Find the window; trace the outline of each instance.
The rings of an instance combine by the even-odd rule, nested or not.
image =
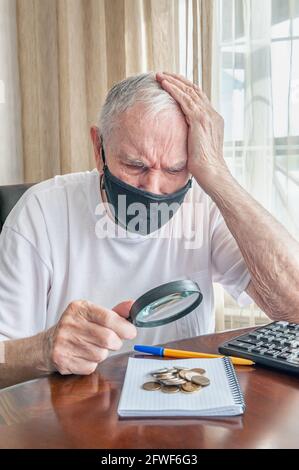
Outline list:
[[[245,154],[255,150],[255,145],[245,146],[249,139],[245,137],[246,127],[245,117],[247,112],[245,100],[245,88],[255,85],[249,81],[253,78],[257,85],[265,79],[270,85],[270,108],[268,116],[269,122],[266,129],[268,140],[264,149],[273,154],[273,179],[272,198],[267,207],[287,226],[291,225],[291,230],[295,235],[299,236],[299,207],[297,202],[299,195],[299,121],[297,112],[299,103],[299,59],[299,25],[299,0],[291,1],[272,0],[263,2],[270,4],[271,18],[268,31],[264,28],[267,36],[259,38],[248,37],[248,31],[255,20],[251,11],[247,12],[249,26],[247,31],[244,24],[244,2],[240,0],[220,0],[220,35],[219,48],[221,68],[220,87],[220,110],[225,120],[225,156],[232,171],[238,180],[245,185],[247,179]],[[258,71],[250,69],[250,62],[260,66]],[[256,94],[251,97],[252,101],[266,97]],[[260,46],[249,48],[254,42],[260,41]],[[252,77],[246,76],[246,72],[251,72]],[[259,8],[258,14],[262,15],[263,11]],[[257,55],[254,59],[251,55]]]
[[[220,65],[218,70],[219,100],[219,109],[225,120],[225,157],[230,169],[239,182],[299,239],[299,120],[298,116],[299,94],[299,0],[259,0],[218,0],[217,54]],[[255,306],[241,310],[225,293],[225,327],[235,327],[265,321],[265,315]]]

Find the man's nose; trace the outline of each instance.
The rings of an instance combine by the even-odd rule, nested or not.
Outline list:
[[[150,170],[145,174],[143,175],[142,176],[139,181],[139,189],[153,193],[159,195],[164,194],[162,184],[161,175],[159,175],[159,172]]]

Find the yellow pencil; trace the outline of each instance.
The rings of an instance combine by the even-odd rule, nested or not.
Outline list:
[[[193,352],[189,351],[179,350],[164,348],[164,352],[163,356],[169,357],[184,358],[214,358],[225,357],[222,355],[205,353],[197,352]],[[230,356],[229,356],[232,361],[233,364],[238,365],[253,365],[254,363],[253,361],[246,359]]]
[[[139,352],[148,353],[155,355],[167,357],[180,358],[220,358],[225,356],[223,355],[213,354],[180,350],[166,348],[154,346],[135,345],[134,350]],[[248,366],[250,365],[254,365],[254,362],[250,360],[231,356],[229,356],[231,360],[234,365],[244,365]]]

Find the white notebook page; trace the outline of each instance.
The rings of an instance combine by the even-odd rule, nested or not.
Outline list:
[[[227,415],[242,414],[242,407],[235,402],[226,372],[223,359],[219,358],[215,359],[178,359],[163,361],[155,359],[129,358],[124,385],[121,395],[118,411],[120,416],[186,416]],[[167,394],[160,391],[147,391],[142,389],[143,382],[154,380],[149,373],[164,367],[171,367],[177,365],[192,368],[198,367],[206,369],[206,375],[210,380],[210,385],[203,388],[198,392],[187,394],[179,392],[171,394]]]

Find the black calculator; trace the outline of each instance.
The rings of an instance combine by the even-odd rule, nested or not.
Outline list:
[[[299,324],[295,323],[290,323],[286,321],[276,321],[239,336],[231,339],[222,344],[219,348],[220,354],[230,355],[253,360],[255,363],[259,364],[291,373],[299,374]]]

